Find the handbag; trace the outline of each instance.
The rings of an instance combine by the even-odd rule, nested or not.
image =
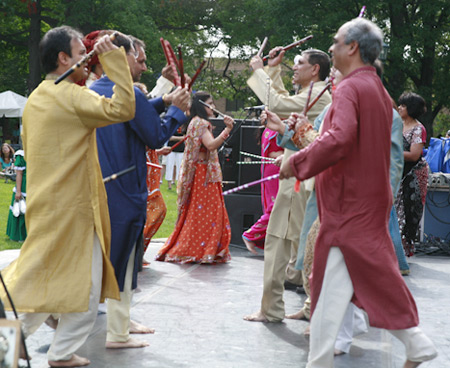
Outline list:
[[[24,215],[26,211],[26,203],[25,198],[22,198],[19,200],[19,204],[20,214],[23,214]]]

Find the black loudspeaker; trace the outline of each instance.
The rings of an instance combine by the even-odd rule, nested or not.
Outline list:
[[[263,129],[258,126],[245,126],[241,126],[240,143],[240,152],[245,152],[260,156],[261,154],[261,147],[260,142]],[[247,184],[247,183],[261,179],[261,164],[238,164],[239,172],[239,185]],[[256,185],[239,192],[245,194],[251,193],[257,195],[261,195],[261,185]],[[260,159],[240,154],[240,158],[239,161],[244,162],[257,161],[261,161]]]
[[[261,178],[260,169],[260,165],[238,165],[237,161],[244,161],[244,156],[240,156],[240,151],[248,152],[260,155],[260,147],[258,144],[258,139],[254,132],[258,132],[257,126],[260,126],[259,120],[252,119],[250,120],[243,120],[235,119],[236,124],[229,137],[218,150],[219,159],[222,171],[223,179],[223,191],[228,190],[238,186]],[[210,119],[213,126],[213,136],[217,137],[225,127],[222,119]],[[260,196],[260,186],[255,186],[238,193],[252,193]],[[252,160],[258,160],[253,157]]]
[[[224,196],[226,209],[229,217],[231,229],[231,244],[238,245],[245,245],[242,239],[242,233],[250,228],[262,215],[262,205],[260,196],[240,194],[232,194]]]
[[[426,197],[426,201],[424,211],[423,232],[422,236],[424,235],[428,237],[436,237],[446,242],[450,242],[450,192],[449,188],[430,188],[429,185]]]

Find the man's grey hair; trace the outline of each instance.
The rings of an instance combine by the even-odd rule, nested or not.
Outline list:
[[[348,44],[353,41],[357,42],[359,46],[361,59],[366,64],[373,64],[381,52],[383,43],[383,34],[380,28],[372,22],[363,18],[356,18],[342,25],[346,28],[345,43]]]

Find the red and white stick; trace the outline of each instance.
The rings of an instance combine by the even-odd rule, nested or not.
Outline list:
[[[279,174],[274,174],[276,175],[269,176],[265,178],[248,183],[237,187],[226,191],[221,194],[226,195],[237,192],[238,191],[249,188],[249,187],[257,185],[264,182],[276,179],[279,177]]]
[[[160,165],[148,162],[147,161],[147,166],[153,167],[155,168],[162,169],[162,165],[161,167]]]

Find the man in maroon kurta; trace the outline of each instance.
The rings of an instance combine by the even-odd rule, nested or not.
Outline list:
[[[321,226],[315,249],[311,289],[312,309],[310,351],[307,368],[333,367],[333,353],[334,343],[348,303],[352,301],[367,312],[371,326],[388,329],[405,344],[407,357],[405,367],[416,367],[423,361],[434,358],[437,354],[432,342],[419,330],[417,309],[413,297],[399,272],[396,258],[388,230],[389,211],[392,205],[392,195],[389,182],[390,144],[392,117],[392,104],[389,96],[371,65],[381,49],[383,35],[377,26],[365,19],[356,19],[343,25],[339,30],[330,49],[334,65],[344,76],[334,95],[332,105],[325,119],[321,136],[309,146],[291,157],[282,167],[280,174],[281,179],[294,176],[301,180],[315,176],[317,197]]]

